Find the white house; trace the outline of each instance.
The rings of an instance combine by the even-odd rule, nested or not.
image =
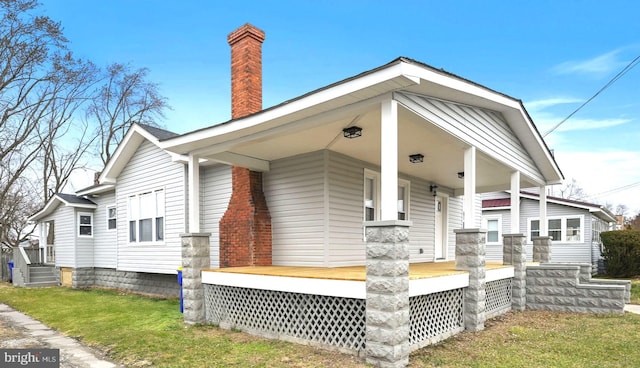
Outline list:
[[[611,212],[601,205],[580,201],[547,196],[547,215],[548,233],[552,238],[551,254],[553,262],[572,263],[592,263],[594,273],[598,271],[598,264],[601,259],[602,243],[600,239],[600,232],[613,230],[617,220]],[[506,192],[482,194],[482,226],[488,230],[487,237],[487,260],[502,260],[502,234],[510,233],[511,207],[511,195]],[[530,192],[520,191],[520,232],[527,235],[528,256],[531,261],[533,238],[539,236],[540,215],[539,210],[539,194]]]
[[[455,75],[405,57],[266,109],[262,109],[261,46],[265,33],[247,23],[228,36],[232,57],[232,120],[180,135],[134,124],[99,177],[97,184],[76,193],[91,207],[79,207],[55,198],[32,220],[55,225],[55,268],[71,274],[72,286],[104,285],[150,292],[175,291],[176,267],[184,266],[185,320],[189,323],[213,323],[265,335],[363,353],[366,345],[368,360],[377,366],[383,359],[405,362],[409,351],[467,329],[482,329],[486,318],[512,309],[512,289],[524,309],[523,264],[485,266],[480,193],[538,187],[561,183],[562,174],[521,101]],[[519,233],[520,208],[513,205],[509,233]],[[396,344],[381,336],[400,334],[405,334]],[[394,327],[368,324],[394,320]],[[541,220],[539,235],[546,235],[546,221]],[[544,205],[538,217],[545,219]]]

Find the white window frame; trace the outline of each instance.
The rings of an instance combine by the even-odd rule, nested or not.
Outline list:
[[[364,169],[363,194],[363,219],[366,221],[377,221],[380,217],[379,213],[380,209],[379,207],[380,199],[380,175],[376,172],[368,169]],[[373,189],[375,193],[373,193],[373,198],[367,198],[367,190],[368,180],[373,180]],[[374,214],[373,219],[367,219],[367,208],[373,208],[373,212]],[[367,200],[372,200],[373,202],[371,207],[367,206]]]
[[[561,235],[560,240],[553,240],[557,243],[577,244],[585,242],[585,224],[584,215],[569,215],[565,216],[551,216],[547,217],[547,221],[552,220],[561,220]],[[567,220],[571,219],[580,219],[580,240],[567,240]],[[532,242],[531,235],[531,225],[532,221],[539,221],[538,216],[533,218],[528,218],[527,223],[527,237],[529,242]]]
[[[78,237],[89,238],[93,238],[94,230],[94,218],[93,213],[87,212],[78,212],[77,215],[77,235]],[[84,216],[89,216],[90,220],[90,224],[82,224],[81,221],[81,217]],[[81,234],[81,230],[80,232],[81,227],[89,227],[90,229],[90,233],[89,235],[85,234]]]
[[[113,231],[117,229],[117,208],[115,204],[114,205],[110,205],[106,207],[106,227],[107,231]],[[115,226],[112,228],[109,227],[109,221],[111,220],[115,220]],[[115,214],[113,217],[110,217],[110,210],[113,209]]]
[[[405,218],[401,220],[410,220],[410,181],[402,179],[398,179],[398,193],[400,193],[400,188],[404,188],[404,195],[402,199],[403,203],[403,207],[405,216]],[[400,212],[401,207],[400,198],[398,198],[398,210],[397,208],[398,216],[398,221],[400,216],[401,210]]]
[[[363,190],[363,217],[364,221],[378,221],[380,217],[380,209],[379,204],[381,200],[381,194],[380,173],[369,169],[364,169]],[[405,220],[410,220],[410,181],[403,179],[398,179],[398,188],[404,188],[404,202]],[[374,217],[372,220],[367,220],[367,207],[366,203],[368,199],[367,196],[367,180],[372,179],[374,183],[373,207]],[[400,204],[398,199],[398,207],[396,213],[400,214],[399,208]]]
[[[502,238],[503,233],[502,224],[502,215],[483,215],[482,218],[482,228],[487,229],[487,236],[486,245],[499,245],[503,243]],[[489,241],[489,229],[488,225],[489,221],[497,221],[497,226],[498,240],[494,242]]]
[[[159,188],[127,196],[127,233],[128,243],[134,245],[164,245],[166,237],[166,192],[164,188]],[[151,219],[151,240],[141,241],[142,233],[140,227],[140,221]],[[141,204],[141,198],[148,195],[153,196],[152,203],[154,204],[152,212],[148,212],[150,208],[146,208],[147,213],[151,217],[143,217],[142,211],[145,210]],[[158,222],[161,218],[162,236],[158,238]],[[131,236],[131,231],[132,221],[135,229],[135,240]],[[158,202],[160,198],[162,203]]]

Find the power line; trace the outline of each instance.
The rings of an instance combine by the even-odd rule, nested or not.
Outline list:
[[[590,197],[599,197],[603,195],[607,195],[633,188],[633,187],[640,186],[640,181],[638,182],[632,183],[624,186],[608,190],[597,194]]]
[[[639,63],[640,63],[640,55],[634,59],[617,74],[606,84],[591,97],[570,114],[564,119],[555,125],[542,136],[545,137],[552,132],[569,119],[586,105],[598,96],[598,95],[609,87]]]

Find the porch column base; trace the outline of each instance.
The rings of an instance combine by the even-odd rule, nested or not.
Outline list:
[[[377,367],[390,367],[397,368],[407,366],[409,361],[409,230],[411,223],[406,221],[365,222],[367,243],[366,248],[367,259],[366,270],[366,362]]]
[[[532,237],[533,245],[533,261],[541,263],[550,263],[552,258],[551,251],[552,237],[548,236],[543,236],[539,237]]]
[[[524,311],[526,308],[526,255],[525,242],[526,236],[523,234],[503,234],[503,265],[513,265],[514,269],[514,276],[512,284],[512,310],[517,311]]]
[[[203,270],[210,267],[210,233],[188,233],[186,234],[181,234],[182,242],[182,277],[184,322],[187,324],[200,324],[205,322],[204,291],[201,274]]]
[[[464,307],[463,316],[465,329],[472,331],[479,331],[484,330],[484,325],[486,318],[486,237],[487,230],[482,229],[458,229],[454,231],[456,235],[456,269],[469,272],[469,285],[464,294]]]

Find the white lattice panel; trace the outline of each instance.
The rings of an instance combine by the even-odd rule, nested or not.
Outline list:
[[[208,322],[272,337],[288,336],[293,338],[312,341],[321,344],[356,351],[364,349],[365,339],[365,300],[255,289],[206,284],[205,288],[206,318]]]
[[[505,313],[511,309],[512,297],[512,278],[508,278],[494,281],[487,282],[485,287],[486,291],[486,317],[491,318],[501,314]]]
[[[455,289],[431,294],[416,296],[410,298],[410,332],[409,343],[413,346],[424,346],[426,342],[434,342],[450,336],[463,328],[463,289]]]

